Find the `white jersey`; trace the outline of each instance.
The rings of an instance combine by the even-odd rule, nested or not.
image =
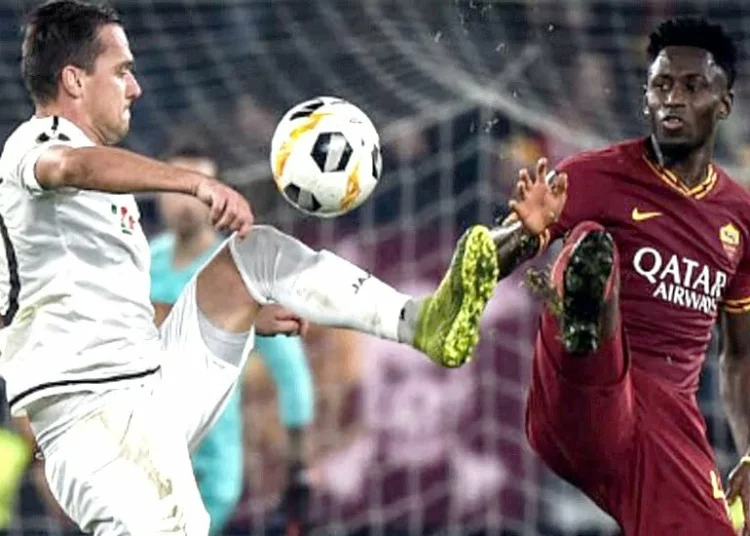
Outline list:
[[[0,308],[5,326],[5,347],[0,358],[0,375],[5,378],[13,412],[17,414],[32,401],[56,393],[86,389],[111,388],[111,382],[144,376],[158,368],[157,352],[152,350],[158,343],[158,333],[153,321],[153,311],[149,297],[150,286],[149,271],[150,255],[147,241],[139,223],[139,211],[133,196],[71,189],[52,191],[41,188],[35,177],[35,164],[40,155],[52,145],[82,147],[94,145],[78,127],[61,117],[34,118],[19,126],[6,141],[0,160]]]

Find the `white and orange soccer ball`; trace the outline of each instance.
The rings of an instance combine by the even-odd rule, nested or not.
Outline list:
[[[318,217],[331,218],[344,214],[361,205],[373,192],[382,172],[382,161],[379,136],[374,124],[361,109],[342,99],[331,97],[318,97],[296,105],[286,112],[277,126],[272,139],[270,161],[275,182],[283,197],[298,210]]]

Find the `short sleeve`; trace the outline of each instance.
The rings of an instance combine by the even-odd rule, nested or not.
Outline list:
[[[35,170],[36,163],[43,153],[55,146],[63,145],[65,144],[55,140],[38,145],[34,147],[21,157],[17,169],[17,175],[23,187],[32,194],[39,194],[44,192],[45,190],[39,183],[36,177]]]
[[[728,285],[723,302],[723,309],[729,313],[738,314],[750,312],[750,244],[745,249],[744,255]]]
[[[75,125],[61,118],[53,117],[52,118],[36,119],[30,121],[21,127],[13,137],[13,146],[6,146],[5,156],[11,160],[6,163],[8,169],[12,169],[16,179],[24,189],[32,194],[41,194],[48,191],[40,185],[36,175],[36,164],[42,154],[54,147],[62,146],[73,147],[89,146],[94,144],[85,137]]]

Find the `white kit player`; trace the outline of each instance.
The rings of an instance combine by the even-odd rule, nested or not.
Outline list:
[[[442,366],[459,366],[469,359],[477,342],[480,316],[493,291],[498,273],[496,249],[485,227],[472,227],[461,237],[445,278],[434,293],[419,299],[408,297],[328,251],[315,251],[270,226],[252,226],[251,210],[243,197],[217,180],[112,147],[128,133],[131,106],[142,93],[133,73],[133,59],[123,27],[112,10],[73,0],[63,0],[42,5],[30,14],[23,44],[22,76],[36,107],[35,115],[11,133],[0,157],[0,231],[4,259],[0,260],[0,305],[8,341],[0,362],[0,376],[5,378],[13,414],[26,414],[45,459],[45,471],[53,495],[83,531],[98,534],[207,534],[208,522],[192,473],[188,451],[223,407],[252,344],[254,328],[263,333],[297,332],[305,320],[356,330],[411,345]],[[169,191],[193,195],[210,206],[214,227],[234,234],[191,282],[160,329],[155,328],[149,296],[149,253],[132,192]]]

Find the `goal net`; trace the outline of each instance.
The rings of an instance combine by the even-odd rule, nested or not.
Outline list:
[[[317,246],[335,251],[404,289],[418,294],[438,282],[458,234],[473,222],[488,223],[501,214],[519,167],[532,165],[544,153],[554,162],[575,152],[645,132],[641,103],[647,33],[663,18],[677,14],[701,14],[723,24],[739,41],[750,26],[750,5],[740,0],[677,2],[650,0],[272,0],[116,0],[129,34],[144,95],[134,108],[133,127],[125,146],[157,157],[176,136],[196,136],[209,143],[220,159],[226,179],[246,192],[260,221],[273,223]],[[546,471],[527,445],[523,429],[525,391],[530,375],[530,357],[539,306],[516,278],[503,282],[486,317],[485,335],[474,364],[457,371],[442,371],[401,347],[339,332],[318,330],[306,341],[316,382],[317,416],[311,438],[313,493],[311,511],[315,534],[484,534],[543,535],[616,534],[614,524],[584,497]],[[385,172],[372,198],[352,214],[329,222],[300,216],[281,199],[271,182],[268,155],[274,125],[286,109],[317,94],[347,98],[371,116],[382,136]],[[272,533],[282,478],[283,433],[277,423],[274,389],[258,359],[251,361],[245,390],[246,492],[227,534]],[[23,11],[36,2],[0,1],[0,133],[3,137],[32,111],[19,78],[19,27]],[[750,180],[750,123],[747,119],[748,55],[742,54],[733,116],[722,125],[717,159],[740,181]],[[702,378],[701,399],[722,473],[726,475],[734,456],[719,397],[714,350]],[[63,534],[72,530],[40,502],[29,476],[10,534]],[[142,198],[143,221],[149,234],[161,228],[152,200]]]

